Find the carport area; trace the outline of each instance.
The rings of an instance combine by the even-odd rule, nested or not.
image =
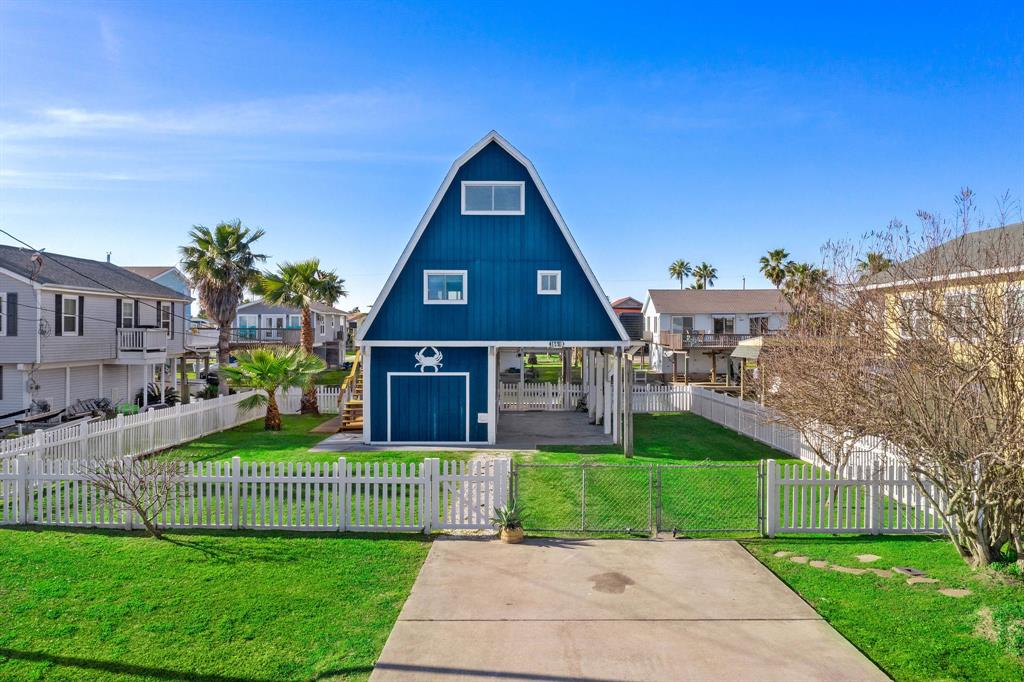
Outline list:
[[[613,435],[605,434],[602,425],[591,424],[587,413],[571,411],[531,411],[517,412],[507,411],[501,413],[497,427],[496,448],[506,450],[534,450],[546,445],[591,445],[614,444]]]
[[[444,537],[436,540],[373,672],[371,680],[476,680],[486,678],[513,680],[884,680],[888,678],[796,595],[735,542],[682,540],[529,540],[521,545],[504,545],[492,540]]]

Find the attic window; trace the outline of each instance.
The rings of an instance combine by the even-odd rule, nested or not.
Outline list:
[[[525,215],[525,183],[521,181],[463,181],[461,185],[462,193],[461,211],[463,215]]]

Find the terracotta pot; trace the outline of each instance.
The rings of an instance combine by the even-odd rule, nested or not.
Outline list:
[[[509,544],[514,544],[521,543],[524,538],[524,532],[522,528],[509,529],[503,528],[500,531],[499,536],[502,542]]]

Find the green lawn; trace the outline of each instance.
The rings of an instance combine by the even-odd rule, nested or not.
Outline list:
[[[430,546],[423,536],[210,533],[169,535],[167,543],[122,532],[46,530],[0,530],[0,674],[0,680],[131,680],[150,679],[267,680],[366,679],[379,654]]]
[[[839,538],[792,538],[744,541],[746,548],[813,606],[833,626],[896,680],[1024,680],[1024,664],[981,633],[992,630],[986,610],[1013,603],[1024,609],[1024,584],[1011,582],[995,571],[971,572],[946,540],[892,536],[881,538],[858,536]],[[912,566],[941,581],[936,584],[907,585],[905,577],[882,578],[871,574],[851,575],[819,569],[772,556],[776,551],[789,551],[843,566]],[[959,600],[939,594],[938,588],[968,588],[974,593]],[[860,564],[854,557],[859,554],[873,554],[883,558],[870,564]]]
[[[315,380],[316,384],[321,385],[340,386],[347,373],[339,368],[325,370],[316,375]]]

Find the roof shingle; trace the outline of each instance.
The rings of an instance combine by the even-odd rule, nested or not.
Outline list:
[[[698,290],[694,289],[655,289],[648,292],[655,309],[659,314],[708,314],[721,313],[725,314],[771,312],[786,313],[791,309],[781,292],[775,289],[743,289],[739,290],[719,289]]]

